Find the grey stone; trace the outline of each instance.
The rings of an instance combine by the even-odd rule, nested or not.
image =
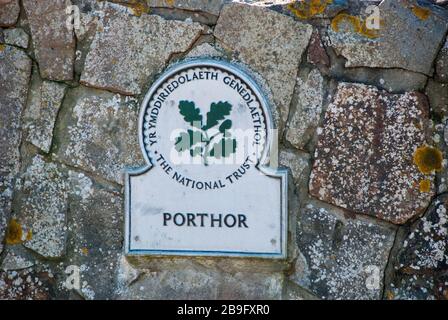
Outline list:
[[[284,282],[284,275],[280,273],[247,273],[239,272],[234,274],[224,273],[219,288],[217,298],[227,300],[277,300],[282,298],[282,294]]]
[[[86,85],[118,92],[127,95],[133,95],[140,94],[154,75],[162,70],[165,64],[173,53],[186,51],[200,34],[203,29],[200,24],[175,21],[167,21],[158,16],[144,14],[140,17],[133,16],[125,11],[114,8],[111,6],[105,9],[105,16],[101,26],[97,28],[97,32],[86,60],[84,72],[82,73],[81,82]]]
[[[14,246],[8,248],[6,253],[1,264],[1,269],[5,271],[12,270],[17,270],[26,269],[31,267],[35,265],[35,261],[25,249],[21,246]]]
[[[296,92],[297,97],[294,100],[296,105],[292,109],[292,115],[286,130],[286,140],[299,149],[303,149],[315,131],[319,124],[323,107],[325,90],[324,92],[324,80],[317,69],[313,69],[307,76],[297,79]]]
[[[194,47],[186,56],[186,58],[191,58],[210,57],[222,57],[223,53],[219,51],[212,45],[208,43],[203,43],[199,45]]]
[[[52,143],[53,131],[57,115],[63,99],[66,88],[66,86],[62,84],[54,82],[41,80],[37,72],[34,72],[28,103],[23,120],[26,131],[26,135],[25,139],[48,154]]]
[[[208,26],[213,27],[217,23],[218,16],[206,12],[200,11],[190,11],[181,9],[164,7],[153,7],[150,9],[150,13],[156,15],[160,16],[167,20],[174,20],[190,22],[196,22]]]
[[[431,76],[433,72],[432,66],[438,52],[439,47],[446,33],[448,26],[446,20],[430,10],[430,15],[425,19],[417,16],[412,10],[413,6],[405,0],[384,0],[379,7],[383,23],[378,37],[369,37],[353,32],[351,27],[345,30],[341,27],[338,32],[330,28],[328,32],[332,46],[341,55],[347,59],[346,67],[358,67],[363,66],[381,68],[400,68],[425,74]]]
[[[383,275],[394,240],[395,232],[392,228],[375,224],[367,220],[347,218],[342,211],[332,208],[327,208],[318,203],[309,202],[302,210],[298,216],[298,233],[297,237],[298,247],[304,258],[302,264],[298,261],[296,267],[297,272],[291,277],[298,285],[308,289],[322,299],[377,299],[381,298],[383,283]]]
[[[83,173],[70,170],[69,175],[70,188],[69,199],[69,212],[67,218],[67,257],[63,266],[75,265],[80,267],[80,288],[76,292],[85,299],[109,299],[113,297],[116,286],[120,258],[122,253],[123,229],[123,202],[122,195],[117,190],[96,183]]]
[[[289,15],[296,17],[298,19],[303,20],[329,18],[333,17],[341,11],[349,8],[348,0],[328,1],[318,1],[318,3],[314,0],[302,0],[300,1],[293,1],[289,2],[283,1],[255,1],[273,10]]]
[[[426,94],[429,100],[431,112],[436,115],[438,119],[442,120],[448,117],[448,83],[440,83],[430,79],[427,84],[426,89]]]
[[[21,119],[26,100],[28,89],[28,84],[31,72],[31,61],[24,52],[13,47],[0,45],[0,147],[0,239],[3,239],[7,221],[10,213],[14,179],[19,170],[20,160],[20,154],[19,149],[21,141]],[[2,250],[4,241],[0,241],[0,253]]]
[[[191,11],[200,11],[208,13],[214,15],[218,16],[224,3],[231,2],[228,0],[212,0],[214,1],[206,0],[173,0],[169,1],[163,0],[148,0],[147,2],[150,7],[173,8],[181,9]]]
[[[329,75],[336,79],[344,79],[344,81],[351,82],[362,83],[375,86],[393,93],[400,93],[408,91],[424,91],[428,77],[423,74],[402,69],[385,69],[361,67],[353,68],[345,68],[345,59],[336,55],[333,50],[328,50],[332,63],[329,71]]]
[[[67,192],[68,188],[67,173],[60,165],[45,161],[42,156],[37,155],[33,158],[22,177],[23,181],[23,185],[21,191],[19,210],[17,214],[17,220],[23,225],[24,233],[30,235],[23,245],[32,250],[45,257],[52,258],[61,257],[65,252],[67,202],[68,196]]]
[[[23,48],[28,48],[29,41],[29,37],[28,35],[23,29],[19,28],[15,28],[11,29],[7,29],[3,30],[4,40],[5,43],[11,45],[17,46]]]
[[[436,61],[436,74],[437,80],[441,82],[448,83],[448,38],[440,51]]]
[[[2,1],[0,4],[0,27],[7,27],[15,25],[18,19],[20,11],[19,0],[5,0],[7,1]]]
[[[127,287],[125,292],[122,292],[122,296],[131,299],[171,299],[175,300],[182,299],[188,300],[207,299],[217,299],[218,295],[220,280],[219,282],[220,275],[218,271],[205,268],[193,263],[183,265],[185,266],[180,269],[151,270],[140,277],[138,281],[134,282],[131,286]]]
[[[98,90],[79,87],[68,92],[64,101],[61,113],[61,126],[57,128],[56,158],[69,165],[91,172],[115,183],[123,184],[124,166],[137,167],[144,165],[143,156],[139,146],[137,135],[138,109],[137,101],[133,98]]]
[[[429,204],[434,190],[434,174],[425,175],[413,161],[417,148],[425,146],[429,122],[428,116],[429,110],[426,97],[420,93],[410,92],[403,94],[390,94],[374,87],[358,84],[340,83],[333,101],[327,109],[322,127],[318,129],[318,142],[315,152],[315,160],[310,179],[310,194],[319,199],[357,213],[366,214],[398,224],[404,223],[408,220],[423,213]],[[430,190],[421,190],[420,185],[421,181],[430,183]]]
[[[309,173],[310,165],[310,160],[311,156],[307,153],[301,151],[288,149],[281,149],[279,156],[279,162],[281,166],[287,167],[291,169],[292,174],[294,181],[296,184],[306,179]]]
[[[292,18],[259,6],[233,3],[224,6],[222,10],[214,32],[216,38],[223,47],[234,52],[235,58],[246,64],[260,75],[267,83],[272,93],[274,102],[276,104],[283,123],[287,120],[290,104],[294,89],[294,80],[297,75],[298,67],[301,61],[301,57],[307,46],[312,33],[312,27],[296,21]]]
[[[445,194],[440,196],[432,203],[424,217],[414,224],[408,236],[404,242],[403,247],[398,256],[398,268],[403,270],[407,273],[417,273],[448,270],[448,216],[447,212],[448,204],[448,195]]]
[[[302,288],[292,281],[288,280],[290,281],[285,281],[284,287],[285,287],[284,293],[282,298],[285,300],[318,300],[320,299],[310,293],[306,290]]]
[[[312,64],[317,65],[323,66],[327,67],[330,66],[330,59],[321,40],[321,38],[318,30],[314,30],[312,35],[307,53],[307,61]]]
[[[274,272],[239,271],[229,272],[218,267],[199,263],[191,259],[188,261],[179,262],[173,261],[164,267],[161,264],[155,267],[143,270],[145,274],[142,274],[128,286],[123,286],[119,293],[120,295],[130,299],[185,299],[189,300],[206,299],[222,299],[226,300],[255,299],[281,299],[283,287],[284,277],[282,273]],[[131,279],[135,279],[135,271],[130,274]],[[129,269],[129,266],[121,269],[123,274],[124,269]]]
[[[31,34],[37,60],[39,64],[40,72],[42,78],[53,80],[73,80],[73,66],[75,55],[75,40],[73,31],[66,27],[66,22],[68,17],[65,10],[70,1],[63,0],[43,1],[24,0],[23,4],[28,20],[30,26]]]

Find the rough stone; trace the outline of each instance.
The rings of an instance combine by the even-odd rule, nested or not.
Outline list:
[[[0,27],[9,27],[15,25],[18,19],[20,12],[19,0],[11,0],[9,1],[4,1],[0,3]]]
[[[287,121],[290,104],[294,89],[294,80],[297,75],[298,67],[301,61],[301,57],[307,46],[312,33],[312,27],[296,21],[292,18],[259,6],[233,3],[223,7],[214,32],[216,38],[223,47],[234,52],[235,58],[245,63],[262,76],[267,83],[272,93],[274,102],[277,106],[283,123]]]
[[[203,29],[200,24],[177,21],[168,21],[158,16],[144,14],[138,18],[124,11],[110,7],[105,10],[105,15],[102,26],[98,28],[89,53],[86,59],[85,68],[81,78],[82,83],[89,86],[106,89],[128,95],[139,95],[155,74],[161,71],[172,54],[186,51],[200,34]]]
[[[53,279],[50,273],[43,271],[36,271],[30,268],[19,271],[0,271],[0,300],[46,300],[50,299],[51,291],[53,285]]]
[[[29,98],[23,121],[26,129],[26,140],[47,153],[49,152],[52,143],[53,131],[57,115],[63,99],[66,88],[66,86],[62,84],[54,82],[41,80],[37,72],[34,71]]]
[[[375,86],[393,93],[400,93],[408,91],[424,91],[428,77],[423,74],[402,69],[378,69],[362,67],[352,68],[345,68],[345,59],[336,55],[333,50],[328,50],[332,63],[328,73],[335,79],[344,79],[344,81],[349,82],[362,83]]]
[[[78,6],[80,14],[79,27],[75,25],[74,29],[76,38],[76,50],[75,55],[76,55],[74,68],[77,75],[81,75],[84,68],[85,61],[96,32],[102,12],[102,9],[108,2],[98,2],[95,0],[71,0],[74,5]]]
[[[353,32],[353,27],[343,28],[341,23],[338,31],[329,28],[328,32],[332,47],[341,55],[347,59],[346,67],[352,67],[400,68],[425,74],[431,76],[433,72],[432,66],[438,52],[439,47],[446,33],[448,26],[446,20],[432,11],[426,19],[417,16],[413,11],[413,6],[405,0],[384,0],[379,6],[382,22],[378,37],[369,37]]]
[[[326,51],[322,43],[319,33],[319,31],[315,30],[312,35],[308,49],[307,56],[307,60],[309,63],[317,65],[330,66],[330,59],[326,52]]]
[[[310,138],[314,133],[319,124],[324,102],[324,80],[317,69],[313,69],[307,76],[297,79],[296,95],[295,104],[296,102],[295,111],[293,107],[291,119],[286,129],[286,140],[299,149],[303,149]]]
[[[213,270],[209,270],[200,266],[191,264],[182,269],[176,270],[158,270],[148,272],[141,276],[139,280],[135,282],[126,289],[123,296],[132,299],[143,299],[148,300],[171,299],[175,300],[182,299],[188,300],[209,299],[217,299],[218,295],[219,277],[219,273]]]
[[[3,30],[4,40],[5,43],[11,45],[23,48],[28,48],[29,41],[29,37],[28,35],[23,29],[19,28],[14,28],[12,29],[7,29]]]
[[[388,291],[386,291],[386,299],[391,300],[435,300],[435,296],[433,291],[434,285],[435,287],[433,276],[429,275],[408,275],[410,276],[405,276],[396,281]]]
[[[261,1],[260,5],[264,5],[273,10],[289,15],[293,16],[301,20],[316,19],[324,19],[333,17],[341,11],[349,8],[347,0],[326,1],[304,0],[298,1]]]
[[[73,67],[75,56],[75,40],[73,31],[66,27],[67,14],[65,12],[67,4],[66,0],[41,1],[37,2],[33,0],[24,0],[23,5],[29,22],[33,44],[40,71],[42,78],[53,80],[73,80]]]
[[[83,173],[70,170],[69,175],[70,186],[69,205],[69,211],[67,219],[68,228],[67,235],[67,256],[65,267],[75,265],[80,267],[80,287],[77,293],[86,299],[109,299],[114,297],[114,290],[116,286],[117,272],[122,251],[123,229],[123,202],[121,194],[114,189],[96,183]]]
[[[32,250],[45,257],[52,258],[61,257],[65,252],[66,228],[67,198],[68,183],[66,171],[59,165],[45,161],[42,156],[35,156],[23,175],[23,185],[21,191],[20,204],[20,208],[17,214],[17,219],[27,235],[27,240],[22,244]]]
[[[426,94],[428,97],[430,104],[431,112],[436,115],[439,120],[443,120],[443,119],[448,117],[448,84],[444,83],[440,83],[430,79],[426,87]]]
[[[175,8],[157,7],[150,7],[150,13],[156,15],[160,16],[167,20],[174,20],[190,22],[196,22],[208,26],[213,27],[216,23],[219,16],[215,15],[201,11],[191,11],[180,9]]]
[[[203,43],[193,48],[186,56],[187,58],[214,57],[222,57],[223,53],[219,51],[212,45],[208,43]]]
[[[207,299],[231,300],[250,299],[281,299],[284,277],[281,273],[239,272],[232,273],[221,270],[215,267],[204,266],[192,261],[180,264],[174,264],[169,268],[150,270],[145,270],[145,274],[140,275],[129,287],[125,287],[121,294],[122,295],[132,299],[184,299],[188,300]]]
[[[298,216],[298,229],[297,240],[299,249],[303,257],[302,262],[297,262],[296,267],[297,272],[293,274],[292,278],[298,285],[308,289],[322,299],[377,299],[381,298],[383,283],[383,276],[389,253],[394,242],[395,232],[392,228],[375,224],[363,219],[344,218],[343,212],[333,208],[327,208],[317,203],[308,203]]]
[[[306,290],[302,288],[292,281],[285,281],[284,286],[285,288],[283,296],[283,299],[288,300],[301,300],[299,301],[306,300],[318,300],[320,299],[310,293]]]
[[[436,74],[437,80],[441,82],[448,83],[448,38],[440,51],[436,61]]]
[[[26,102],[26,98],[28,90],[28,84],[31,72],[31,61],[23,51],[10,46],[0,47],[0,156],[0,252],[2,251],[3,245],[3,239],[7,221],[11,210],[11,201],[13,190],[13,181],[19,170],[20,158],[19,148],[21,141],[21,117]]]
[[[64,125],[57,128],[56,157],[65,163],[85,170],[117,183],[123,184],[123,174],[125,166],[134,167],[141,167],[144,163],[137,137],[138,108],[137,101],[133,98],[98,90],[79,87],[67,93],[61,113],[61,121]]]
[[[421,273],[435,271],[442,271],[448,269],[448,216],[447,212],[448,204],[448,195],[445,194],[438,197],[431,205],[424,217],[417,222],[413,226],[408,236],[404,242],[403,247],[399,254],[398,263],[398,268],[407,273]]]
[[[284,281],[284,275],[277,273],[269,273],[265,274],[261,273],[240,273],[230,274],[226,273],[224,274],[220,284],[217,298],[221,300],[242,300],[246,299],[253,300],[276,300],[282,298],[282,292]]]
[[[391,94],[367,85],[340,83],[336,96],[326,112],[323,127],[318,129],[318,143],[315,153],[315,160],[310,180],[310,193],[321,200],[358,213],[369,215],[398,224],[404,223],[411,218],[420,214],[426,209],[434,192],[433,175],[425,176],[412,161],[417,148],[422,147],[426,142],[425,134],[428,126],[428,106],[425,97],[419,93]],[[431,182],[430,192],[420,192],[420,184],[422,180]]]
[[[22,246],[16,246],[8,248],[6,253],[1,264],[1,269],[5,271],[12,270],[20,270],[29,268],[35,265],[35,261],[26,251]]]
[[[208,0],[173,0],[169,1],[161,0],[148,0],[147,2],[150,7],[169,8],[173,8],[191,11],[199,11],[208,13],[213,15],[218,16],[224,3],[231,1],[227,0],[216,0],[212,1]]]
[[[279,156],[279,162],[281,166],[287,167],[291,169],[292,175],[295,183],[297,184],[304,180],[308,176],[308,172],[310,167],[310,158],[311,158],[309,154],[301,151],[289,149],[281,149]]]

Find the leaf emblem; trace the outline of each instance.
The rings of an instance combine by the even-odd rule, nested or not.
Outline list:
[[[207,130],[217,125],[219,121],[225,119],[225,117],[229,115],[232,108],[231,104],[227,102],[220,102],[216,103],[212,103],[210,109],[210,110],[207,114],[207,118],[206,125],[202,127],[202,130]]]
[[[195,102],[183,100],[179,102],[179,111],[184,120],[189,123],[192,128],[180,133],[178,137],[176,137],[174,146],[176,151],[181,152],[189,151],[191,157],[201,156],[204,160],[204,164],[207,165],[209,156],[218,159],[227,157],[236,152],[237,144],[236,139],[231,138],[230,130],[232,126],[232,121],[225,118],[230,115],[232,108],[230,103],[221,101],[216,103],[212,103],[206,118],[205,125],[203,125],[203,117],[201,114],[200,109],[196,107]],[[210,137],[208,130],[217,126],[219,123],[218,132]]]
[[[195,103],[190,101],[180,101],[179,104],[179,110],[181,115],[183,116],[185,121],[189,123],[191,125],[200,129],[202,125],[202,116],[200,113],[200,109],[195,107]]]

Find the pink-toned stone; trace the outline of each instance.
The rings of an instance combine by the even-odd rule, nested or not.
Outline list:
[[[66,23],[68,16],[66,13],[66,6],[71,3],[64,0],[41,1],[29,0],[23,0],[23,4],[30,26],[32,39],[42,78],[61,81],[73,79],[73,66],[75,55],[75,41],[73,31],[66,27]]]
[[[318,31],[315,30],[310,40],[310,42],[307,54],[307,59],[309,63],[317,65],[329,66],[330,65],[330,61],[329,57],[326,52],[321,40],[321,38]]]
[[[413,162],[413,157],[417,148],[425,144],[425,132],[428,122],[428,103],[424,95],[413,92],[402,94],[390,94],[371,86],[356,84],[340,83],[334,100],[327,110],[322,128],[318,130],[319,134],[318,143],[315,153],[315,160],[310,180],[310,193],[319,199],[357,213],[369,215],[398,224],[404,223],[413,217],[422,214],[429,204],[434,191],[433,176],[424,176]],[[420,191],[420,182],[423,178],[432,181],[431,192],[425,193]]]

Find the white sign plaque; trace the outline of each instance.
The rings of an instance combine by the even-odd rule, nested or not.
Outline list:
[[[139,123],[140,145],[148,167],[126,173],[126,201],[125,250],[127,255],[171,255],[244,256],[266,258],[284,258],[286,254],[287,194],[287,174],[285,170],[272,169],[268,165],[273,138],[273,124],[267,102],[257,84],[243,71],[231,64],[219,61],[201,59],[182,63],[171,68],[156,81],[147,94],[141,108]]]

